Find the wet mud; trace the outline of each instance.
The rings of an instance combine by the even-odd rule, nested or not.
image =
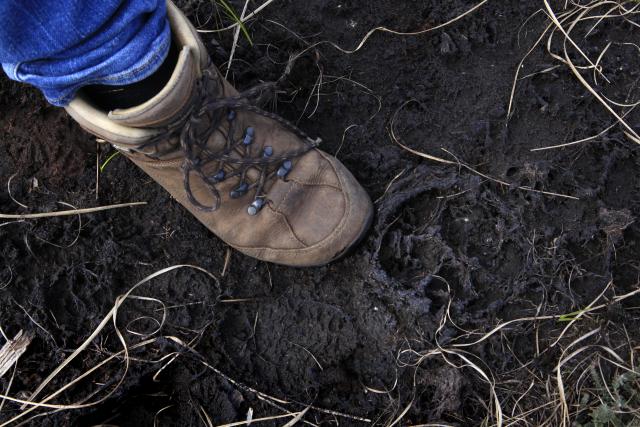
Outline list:
[[[249,27],[253,47],[242,37],[229,78],[239,89],[281,77],[290,55],[306,50],[293,65],[285,89],[269,107],[324,141],[321,148],[343,160],[376,202],[376,216],[370,233],[349,257],[321,268],[295,269],[266,264],[232,252],[223,278],[227,248],[130,162],[116,156],[96,178],[96,162],[102,163],[112,151],[84,132],[62,111],[47,105],[33,89],[0,80],[0,211],[6,213],[43,212],[68,208],[145,201],[148,205],[87,215],[0,224],[0,326],[9,338],[22,329],[36,336],[18,366],[9,394],[25,398],[75,349],[86,340],[122,294],[148,275],[179,263],[199,266],[218,276],[219,282],[190,267],[171,271],[140,287],[134,294],[148,299],[132,299],[120,308],[117,323],[127,343],[134,345],[156,329],[164,312],[163,330],[145,347],[131,349],[127,375],[120,355],[53,400],[57,403],[91,402],[117,389],[103,405],[75,410],[39,409],[32,425],[199,425],[208,417],[213,425],[266,417],[310,408],[304,419],[315,424],[365,425],[363,418],[380,424],[391,423],[411,403],[400,424],[441,423],[464,426],[481,425],[488,412],[481,402],[491,401],[487,384],[458,358],[417,357],[435,346],[454,342],[465,331],[486,331],[503,321],[529,316],[571,313],[590,304],[612,280],[610,292],[619,295],[637,288],[640,271],[640,166],[639,149],[615,126],[598,139],[564,149],[530,151],[595,135],[611,125],[613,119],[564,67],[521,79],[515,92],[513,116],[506,118],[513,79],[519,63],[546,24],[540,15],[524,23],[540,7],[535,2],[492,2],[441,30],[411,38],[377,33],[356,53],[346,54],[321,41],[327,40],[352,50],[372,27],[382,25],[406,32],[438,25],[468,10],[474,3],[466,0],[413,2],[320,0],[304,6],[286,0],[267,8]],[[531,371],[547,374],[555,367],[557,354],[536,357],[536,336],[553,336],[566,325],[552,323],[540,328],[518,324],[469,349],[496,377],[517,381],[522,361],[532,361]],[[48,395],[123,348],[111,322],[80,356],[44,389]],[[607,57],[612,99],[627,99],[640,70],[640,56],[631,49],[622,48]],[[640,339],[639,322],[623,307],[638,305],[636,299],[609,309],[602,322],[623,322],[632,341]],[[216,63],[226,62],[233,34],[203,36]],[[522,77],[547,69],[555,64],[541,46],[525,61]],[[591,37],[600,48],[612,38],[624,39],[626,26],[612,26]],[[207,8],[196,2],[181,2],[192,20],[207,26]],[[392,139],[414,149],[455,163],[445,164],[410,154]],[[7,420],[19,413],[18,405],[6,401],[0,420]],[[631,113],[627,121],[638,129],[640,114]],[[0,378],[0,391],[8,389],[8,376]],[[617,340],[603,332],[602,341]]]

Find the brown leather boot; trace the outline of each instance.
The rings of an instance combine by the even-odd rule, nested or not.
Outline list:
[[[169,82],[155,97],[136,107],[108,112],[102,111],[81,93],[65,109],[85,129],[110,143],[145,171],[206,226],[228,244],[245,254],[266,261],[292,266],[315,266],[325,264],[341,256],[364,235],[372,219],[373,207],[368,195],[351,174],[338,160],[316,148],[317,143],[284,119],[253,106],[250,102],[271,88],[267,83],[240,94],[222,77],[210,59],[195,29],[174,4],[168,2],[168,10],[174,41],[181,50],[176,67]]]

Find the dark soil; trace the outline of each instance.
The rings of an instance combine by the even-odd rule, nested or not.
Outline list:
[[[614,122],[610,116],[564,67],[521,80],[515,95],[515,113],[505,126],[510,92],[517,65],[547,23],[540,14],[521,27],[543,2],[491,1],[472,14],[440,31],[410,38],[377,33],[355,54],[344,54],[326,43],[312,47],[294,63],[286,93],[278,97],[277,111],[312,135],[322,136],[324,150],[338,155],[377,202],[374,226],[362,244],[348,257],[323,268],[295,269],[261,263],[232,251],[227,274],[218,282],[189,267],[165,274],[134,292],[157,300],[127,302],[120,311],[117,324],[130,345],[157,327],[162,302],[168,307],[166,323],[154,342],[131,352],[131,365],[123,383],[104,404],[85,409],[60,411],[29,421],[35,425],[200,425],[207,414],[214,425],[271,416],[286,413],[257,394],[256,390],[291,403],[277,405],[295,413],[312,404],[304,419],[315,424],[362,425],[357,416],[385,425],[398,417],[413,402],[400,424],[437,423],[475,427],[491,416],[489,386],[456,356],[427,358],[415,368],[416,354],[449,342],[469,331],[487,331],[502,321],[539,314],[562,315],[588,306],[612,279],[606,299],[637,289],[640,272],[640,163],[639,148],[616,126],[600,138],[570,148],[532,152],[536,148],[563,143],[597,134]],[[47,105],[35,90],[2,79],[0,91],[0,211],[6,213],[43,212],[68,208],[61,201],[79,208],[145,200],[149,205],[81,216],[0,224],[0,284],[0,326],[10,338],[22,329],[36,336],[20,362],[9,395],[24,398],[92,332],[122,294],[149,274],[176,264],[198,265],[220,277],[227,248],[133,165],[118,156],[106,166],[96,191],[96,155],[104,162],[111,150],[81,130],[62,110]],[[466,12],[475,2],[468,0],[401,2],[391,0],[294,2],[281,0],[269,7],[249,26],[253,47],[242,37],[230,79],[240,88],[280,77],[290,55],[326,40],[351,50],[370,29],[381,24],[404,32],[428,28]],[[535,337],[548,345],[567,324],[552,321],[535,328],[529,323],[514,326],[466,350],[488,371],[494,374],[505,413],[511,413],[518,396],[510,391],[527,389],[522,375],[552,376],[560,349],[536,356]],[[569,341],[601,324],[603,330],[589,342],[619,343],[615,326],[624,325],[632,344],[640,339],[640,323],[633,298],[576,327]],[[633,83],[640,77],[639,52],[615,45],[603,64],[612,82],[606,95],[619,101],[639,98]],[[122,347],[111,322],[91,345],[44,390],[48,395]],[[119,358],[52,401],[63,404],[96,401],[114,388],[124,372]],[[481,173],[513,184],[506,187],[465,169],[422,159],[403,150],[389,137],[392,124],[396,136],[413,149],[470,165]],[[625,41],[631,26],[606,22],[588,41],[598,52],[610,41]],[[216,63],[226,62],[233,35],[227,31],[214,42],[212,35],[204,35]],[[556,64],[541,46],[526,61],[521,77]],[[180,4],[193,20],[206,24],[206,1]],[[6,402],[0,420],[7,420],[19,412],[19,405]],[[578,201],[520,189],[516,186],[574,196]],[[450,300],[450,321],[436,333]],[[631,113],[627,121],[640,130],[640,113]],[[154,377],[172,353],[181,355]],[[29,209],[22,208],[9,197],[6,186],[11,176],[11,195]],[[0,380],[2,394],[8,388],[8,374]],[[517,369],[530,361],[529,372]]]

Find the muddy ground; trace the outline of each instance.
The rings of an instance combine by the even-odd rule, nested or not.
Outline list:
[[[306,423],[343,426],[390,423],[471,426],[498,423],[490,387],[471,361],[492,380],[505,417],[525,413],[515,425],[538,425],[558,417],[557,405],[545,406],[545,394],[556,387],[554,368],[573,339],[598,329],[581,343],[606,345],[632,366],[629,349],[640,342],[639,299],[629,298],[576,321],[555,347],[551,345],[568,323],[556,320],[518,322],[467,348],[453,345],[475,341],[500,322],[524,317],[567,314],[585,308],[602,293],[598,305],[638,288],[640,269],[640,163],[639,148],[616,125],[597,139],[566,148],[531,152],[536,148],[564,143],[601,133],[614,120],[569,72],[539,46],[524,64],[509,121],[507,111],[514,75],[522,58],[549,22],[539,13],[542,1],[492,1],[443,29],[416,37],[375,33],[357,53],[345,54],[322,40],[352,50],[370,29],[379,25],[413,32],[448,21],[474,6],[472,1],[317,0],[309,3],[279,1],[268,7],[248,27],[254,46],[242,37],[229,78],[240,88],[282,76],[289,56],[308,48],[294,66],[285,91],[271,107],[312,135],[323,137],[323,149],[340,157],[376,201],[376,220],[364,242],[348,257],[323,268],[295,269],[261,263],[232,251],[224,277],[226,247],[134,166],[118,156],[107,164],[96,187],[96,156],[102,163],[112,152],[80,129],[62,110],[47,105],[35,90],[0,80],[0,213],[44,212],[76,207],[143,201],[148,205],[81,216],[0,223],[0,327],[9,338],[24,329],[35,337],[19,363],[8,395],[25,399],[98,325],[120,296],[149,274],[176,264],[198,265],[219,277],[219,283],[190,267],[169,272],[134,291],[152,300],[133,299],[120,308],[117,324],[131,347],[155,330],[166,306],[166,322],[145,346],[130,351],[130,367],[122,383],[123,364],[120,356],[49,402],[59,404],[92,403],[116,389],[103,404],[81,409],[39,409],[20,419],[34,425],[215,425],[303,411]],[[629,42],[631,24],[606,21],[582,43],[594,58],[610,42],[614,42],[601,64],[611,84],[604,89],[608,98],[630,103],[638,99],[639,53]],[[51,394],[123,347],[110,322],[88,348],[48,385],[39,398]],[[597,403],[598,381],[578,374],[593,365],[598,349],[589,349],[566,380],[568,397],[588,408]],[[231,31],[218,36],[204,35],[215,62],[226,62],[232,42]],[[215,28],[207,2],[181,2],[181,6],[200,27]],[[391,129],[398,140],[415,150],[468,165],[475,170],[423,159],[402,149],[391,139]],[[4,402],[0,419],[6,421],[20,413],[19,404]],[[572,406],[573,421],[586,424],[594,414]],[[615,381],[616,369],[603,367],[602,382]],[[640,131],[640,114],[632,112],[625,118]],[[2,394],[9,386],[10,372],[0,379]],[[261,425],[283,425],[292,418],[280,418]]]

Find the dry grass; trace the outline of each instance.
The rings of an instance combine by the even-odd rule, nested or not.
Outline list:
[[[486,386],[486,401],[480,395],[478,405],[486,409],[485,426],[569,426],[583,419],[600,420],[606,418],[640,422],[640,398],[628,395],[624,388],[630,384],[640,393],[637,351],[639,346],[629,340],[624,325],[608,323],[602,313],[640,294],[640,289],[616,296],[614,283],[609,281],[593,302],[570,316],[561,313],[547,314],[548,308],[540,306],[535,315],[500,323],[483,331],[466,331],[459,328],[451,315],[452,293],[438,327],[434,342],[413,343],[398,351],[397,360],[399,368],[414,370],[414,394],[408,398],[395,400],[391,415],[374,423],[387,426],[402,425],[416,402],[418,367],[435,360]],[[162,334],[170,307],[158,298],[135,295],[135,291],[159,277],[179,269],[192,269],[206,275],[218,286],[220,279],[198,266],[178,265],[163,269],[144,278],[116,300],[113,306],[87,339],[41,382],[28,398],[12,396],[9,389],[1,395],[0,412],[6,401],[22,405],[20,412],[0,424],[4,427],[18,422],[29,422],[53,412],[94,407],[103,403],[122,385],[132,362],[144,360],[130,355],[135,350],[143,351],[161,340],[168,341],[180,349],[149,362],[158,365],[157,376],[179,357],[187,354],[194,357],[208,370],[278,411],[276,415],[254,418],[252,411],[245,421],[223,424],[227,427],[281,420],[289,427],[299,422],[315,425],[304,417],[312,413],[328,414],[342,420],[370,424],[373,420],[267,394],[231,378],[209,363],[195,349],[199,331],[190,340]],[[593,28],[608,20],[628,21],[639,13],[640,5],[636,2],[601,0],[585,4],[567,3],[562,11],[553,10],[547,0],[542,0],[549,24],[522,61],[545,41],[548,53],[575,76],[578,80],[612,116],[615,122],[595,136],[542,149],[558,148],[598,139],[615,126],[622,127],[630,141],[640,143],[638,135],[624,119],[639,103],[633,100],[613,101],[596,89],[598,80],[607,82],[606,72],[601,65],[610,48],[609,44],[595,60],[586,56],[575,35],[578,25],[593,21]],[[553,359],[554,371],[544,372],[534,367],[534,360],[521,361],[521,366],[509,372],[498,372],[475,351],[483,345],[498,343],[510,349],[514,336],[525,333],[535,341],[536,357]],[[107,332],[110,326],[122,349],[106,354],[102,360],[74,378],[65,378],[61,387],[47,391],[73,361],[78,359]],[[80,382],[87,383],[104,368],[114,372],[112,362],[120,365],[120,377],[112,387],[99,387],[87,397],[64,403],[60,400]],[[414,36],[439,29],[458,21],[487,3],[483,0],[464,13],[440,25],[419,32],[398,32],[381,26],[370,30],[353,49],[345,49],[327,41],[309,45],[305,51],[327,43],[347,55],[359,51],[373,34],[380,32],[401,36]],[[416,151],[402,143],[394,128],[395,117],[405,104],[396,113],[391,122],[390,133],[392,140],[406,150],[422,158],[467,170],[488,180],[509,187],[509,183],[479,172],[445,150],[446,158]],[[76,215],[145,204],[131,203],[93,208],[34,214],[0,214],[0,218],[17,220]],[[123,305],[132,300],[155,306],[154,315],[137,316],[123,327],[118,324],[118,314]],[[228,65],[231,66],[242,24],[253,18],[274,1],[269,0],[249,14],[246,1],[238,23],[212,31],[235,30],[234,43]],[[461,332],[454,340],[441,344],[442,332],[448,325]],[[311,94],[319,101],[322,86],[328,84],[320,69],[320,77]],[[201,407],[197,410],[204,425],[214,425],[205,409]],[[508,116],[512,114],[519,74],[515,75]],[[136,324],[142,321],[153,323],[154,327],[151,331],[137,331]],[[572,196],[517,187],[521,191],[536,191],[550,196],[577,199]],[[364,386],[369,392],[391,396],[395,385],[388,391]],[[227,275],[231,254],[228,250],[221,276]],[[562,38],[560,51],[553,51],[554,35]],[[570,53],[573,49],[583,61],[578,65]],[[403,170],[388,184],[385,195],[392,183],[407,171]],[[323,367],[313,354],[303,347],[318,366]],[[235,303],[249,301],[237,299],[220,302]],[[541,328],[550,333],[540,338]],[[446,424],[422,424],[432,426]]]
[[[549,21],[542,33],[521,60],[515,75],[508,107],[508,118],[514,114],[514,103],[517,85],[520,80],[535,75],[549,72],[564,66],[578,81],[602,106],[614,119],[614,123],[595,135],[570,142],[531,150],[537,151],[567,147],[599,139],[616,126],[620,127],[630,141],[640,144],[640,137],[636,131],[625,119],[640,104],[640,100],[631,99],[633,93],[636,88],[635,83],[629,88],[627,99],[619,101],[613,101],[606,96],[605,92],[611,82],[607,76],[608,71],[602,65],[604,58],[610,53],[612,42],[603,47],[597,57],[593,59],[585,52],[595,48],[588,37],[598,28],[606,24],[626,24],[629,29],[629,42],[616,44],[640,50],[637,43],[640,26],[635,20],[640,13],[640,4],[636,1],[622,0],[566,1],[562,10],[555,10],[547,0],[542,0],[542,9],[535,14],[545,13]],[[519,75],[527,58],[543,44],[549,56],[560,64],[521,78]]]
[[[452,160],[447,159],[413,149],[403,143],[395,130],[395,123],[399,112],[409,104],[418,101],[409,100],[397,109],[390,123],[389,132],[392,141],[406,151],[424,159],[440,163],[451,166],[456,166],[460,169],[464,169],[487,180],[501,185],[508,188],[514,188],[519,190],[543,194],[547,196],[564,198],[574,200],[581,200],[577,197],[549,191],[538,190],[530,187],[511,184],[503,180],[491,176],[481,172],[461,160],[457,156],[441,146],[441,150],[452,158]]]
[[[605,312],[640,294],[640,283],[635,285],[635,290],[616,296],[614,282],[608,282],[593,302],[576,312],[568,314],[546,314],[551,308],[538,307],[536,316],[517,319],[499,324],[485,333],[464,331],[453,342],[446,345],[421,343],[426,347],[418,351],[410,346],[398,353],[398,365],[418,368],[434,358],[454,369],[464,370],[464,376],[475,375],[477,381],[486,383],[489,399],[478,401],[478,406],[485,408],[487,414],[483,426],[632,426],[640,425],[640,371],[638,367],[637,344],[631,341],[624,325],[606,320]],[[640,102],[632,97],[636,84],[628,88],[628,97],[621,101],[611,100],[603,93],[610,82],[603,63],[613,43],[608,43],[595,58],[591,59],[580,45],[594,29],[608,22],[626,22],[633,30],[626,45],[640,49],[632,40],[637,40],[637,29],[640,25],[633,20],[640,12],[640,4],[636,1],[592,1],[584,4],[567,1],[562,11],[553,10],[548,0],[542,0],[543,8],[535,15],[544,14],[549,18],[546,27],[521,61],[515,76],[508,108],[508,119],[513,115],[517,83],[522,79],[565,67],[613,118],[614,122],[596,135],[568,143],[534,149],[536,151],[567,147],[599,139],[615,127],[620,127],[631,142],[640,143],[637,132],[625,120]],[[492,361],[482,359],[473,349],[480,350],[482,344],[500,345],[508,350],[524,331],[535,343],[535,359],[520,361],[520,368],[507,372],[491,369]],[[402,143],[394,128],[395,115],[390,124],[390,138],[405,150],[424,159],[448,165],[456,165],[502,185],[509,186],[506,182],[480,173],[444,150],[452,159],[415,150]],[[519,74],[526,59],[541,45],[559,64],[521,78]],[[400,424],[415,402],[411,399],[406,407],[399,408],[386,425]],[[543,358],[553,360],[553,372],[544,372],[534,366]],[[457,328],[447,308],[439,330],[446,324]],[[540,336],[540,330],[549,331],[545,336]],[[581,28],[583,37],[578,41],[578,33]],[[554,37],[560,37],[559,49]]]
[[[181,355],[189,355],[204,367],[242,391],[253,395],[259,400],[285,413],[261,418],[250,418],[242,422],[223,424],[227,426],[246,425],[263,421],[289,419],[288,426],[301,422],[310,425],[316,425],[302,419],[310,411],[369,424],[368,419],[288,399],[279,398],[253,388],[230,377],[209,363],[195,349],[195,345],[205,331],[190,331],[196,335],[190,341],[174,335],[163,334],[167,319],[167,311],[178,306],[169,306],[157,298],[133,294],[145,285],[153,284],[153,280],[177,270],[189,269],[204,274],[212,281],[212,286],[220,287],[219,279],[211,273],[199,267],[191,265],[178,265],[165,268],[147,276],[117,298],[113,306],[98,325],[82,343],[35,388],[28,398],[12,396],[6,392],[0,395],[2,406],[6,401],[22,405],[18,413],[0,422],[0,427],[31,422],[41,417],[60,411],[84,409],[101,405],[115,393],[123,384],[132,363],[138,362],[156,364],[158,368],[154,376],[154,380]],[[101,351],[105,356],[101,361],[94,363],[80,374],[70,378],[64,376],[65,369],[89,350],[97,341],[109,333],[114,334],[122,348],[115,352]],[[153,311],[154,315],[144,315],[136,317],[122,327],[118,319],[121,308],[129,301],[137,301],[158,306]],[[152,353],[152,345],[164,341],[173,343],[180,350],[164,354],[154,360],[132,356],[132,352]],[[83,382],[87,384],[92,384],[97,387],[85,397],[78,397],[76,401],[65,403],[54,403],[71,391],[74,387]],[[88,382],[93,379],[107,368],[110,377],[116,378],[113,386],[104,385],[100,386],[98,381]],[[154,325],[151,330],[137,331],[134,325],[143,320]],[[202,407],[198,413],[207,425],[214,425]],[[63,378],[63,385],[41,397],[54,382],[58,383]],[[114,361],[120,365],[119,369],[113,366]],[[314,355],[310,356],[319,364]],[[36,412],[43,409],[47,412]],[[114,374],[119,370],[119,375]]]
[[[17,220],[36,219],[56,217],[70,216],[86,214],[99,212],[128,207],[132,207],[146,205],[146,202],[135,202],[131,203],[117,204],[112,205],[81,209],[75,209],[52,212],[44,213],[20,214],[6,214],[0,213],[0,219],[13,219]]]
[[[11,340],[7,340],[4,346],[0,347],[0,378],[4,376],[17,362],[27,349],[33,337],[31,334],[25,334],[22,330]]]
[[[622,295],[611,295],[606,303],[595,304],[615,287],[610,281],[595,301],[572,317],[575,321],[582,318],[584,323],[579,326],[573,323],[563,328],[558,328],[559,323],[566,315],[541,315],[516,319],[496,325],[487,332],[473,331],[464,332],[447,345],[439,345],[439,335],[446,325],[457,327],[450,314],[451,298],[443,316],[436,337],[435,345],[428,345],[420,351],[410,347],[399,351],[397,359],[400,366],[417,368],[430,359],[438,358],[453,369],[465,370],[464,376],[475,375],[477,380],[485,383],[491,400],[478,402],[487,409],[486,426],[589,426],[608,425],[601,420],[613,420],[611,425],[637,425],[640,421],[640,371],[637,366],[637,345],[630,341],[623,325],[617,325],[603,321],[602,315],[606,310],[640,294],[640,282],[635,290]],[[490,340],[509,346],[515,337],[528,330],[527,337],[543,325],[554,332],[541,339],[536,359],[551,358],[555,367],[553,371],[545,372],[533,367],[534,360],[522,362],[520,368],[507,372],[491,371],[492,361],[484,360],[472,351]],[[390,425],[399,423],[413,405],[412,400]],[[593,424],[579,424],[585,418]],[[599,325],[585,333],[589,325]],[[597,380],[591,373],[597,367]]]

